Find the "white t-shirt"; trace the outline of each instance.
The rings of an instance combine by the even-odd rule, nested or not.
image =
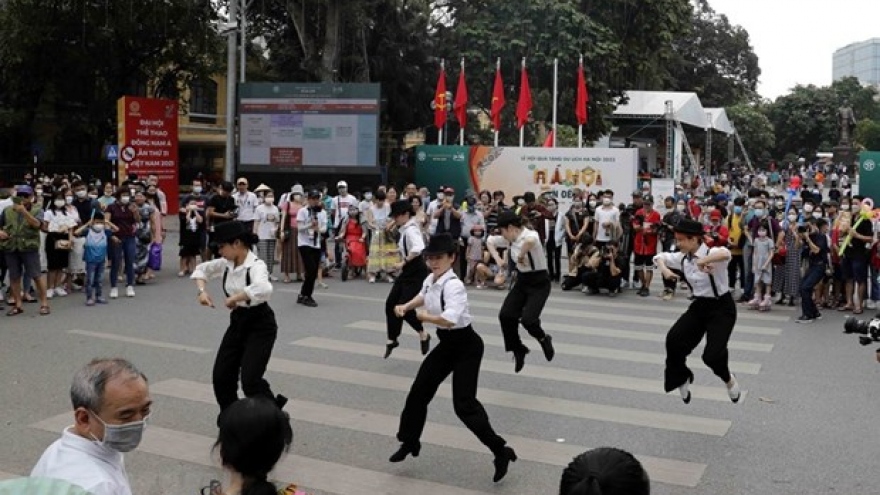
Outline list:
[[[333,225],[335,230],[341,223],[341,221],[347,218],[349,206],[354,205],[358,205],[358,201],[356,197],[350,194],[343,196],[338,196],[332,199],[330,208],[334,210]]]
[[[304,206],[297,212],[298,242],[298,246],[305,246],[320,249],[321,243],[321,234],[327,231],[327,212],[323,209],[315,215],[318,221],[318,230],[312,229],[312,222],[313,214],[308,206]]]
[[[259,199],[254,192],[247,191],[243,194],[236,192],[231,195],[233,198],[238,209],[238,214],[236,219],[243,222],[252,221],[255,219],[255,210],[260,203]]]
[[[132,493],[125,469],[123,454],[75,434],[69,426],[63,432],[62,437],[50,445],[44,452],[31,472],[31,476],[62,480],[81,487],[94,495],[131,495]]]
[[[609,222],[615,225],[619,225],[619,212],[618,208],[612,206],[608,208],[602,207],[596,208],[595,215],[595,221],[597,230],[595,240],[601,242],[611,241],[616,227],[608,228],[603,227],[604,223]]]
[[[273,204],[269,205],[264,203],[258,206],[255,211],[255,221],[259,223],[257,233],[260,240],[267,240],[274,239],[280,219],[280,211],[278,207]]]

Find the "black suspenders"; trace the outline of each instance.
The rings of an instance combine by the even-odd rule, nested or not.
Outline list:
[[[714,275],[710,274],[707,274],[715,297],[717,300],[720,296],[715,280]],[[684,261],[682,264],[682,274],[685,280],[685,282],[693,288],[693,285],[688,282],[684,265]],[[696,266],[696,263],[690,255],[686,255],[685,259],[692,262],[691,263]]]
[[[230,270],[229,270],[228,266],[224,272],[222,283],[224,293],[228,299],[230,295],[227,290],[226,287],[227,278]],[[246,273],[246,286],[251,285],[250,268],[248,266]],[[248,300],[246,305],[250,306],[252,301]]]

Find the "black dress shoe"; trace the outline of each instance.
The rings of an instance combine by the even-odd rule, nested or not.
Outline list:
[[[394,463],[403,461],[407,455],[412,454],[413,457],[418,457],[420,450],[421,446],[419,442],[414,443],[416,444],[409,444],[403,443],[400,447],[395,453],[390,456],[389,461]]]
[[[679,387],[683,402],[686,404],[690,403],[692,395],[689,389],[689,384],[693,384],[694,377],[692,372],[688,379],[684,384]]]
[[[384,357],[384,359],[387,359],[391,354],[394,348],[398,347],[399,346],[399,342],[395,340],[393,343],[387,344],[386,345],[386,349]]]
[[[277,406],[279,409],[283,409],[287,402],[288,402],[288,398],[280,394],[277,394],[275,398],[275,402]]]
[[[515,364],[515,373],[519,373],[524,366],[524,360],[526,355],[530,352],[528,348],[522,345],[521,349],[513,351],[514,358]]]
[[[302,295],[298,295],[297,302],[298,304],[302,304],[304,300],[304,296]]]
[[[504,448],[501,454],[495,457],[494,461],[495,471],[493,478],[493,482],[499,482],[508,472],[509,463],[517,461],[517,456],[514,450],[510,447],[504,447]]]
[[[546,334],[544,339],[539,341],[546,359],[551,362],[555,354],[555,350],[552,343],[552,337],[548,334]]]
[[[428,354],[428,353],[430,349],[430,342],[431,338],[430,334],[428,334],[426,339],[422,340],[420,340],[420,347],[421,353],[423,356]]]
[[[307,297],[304,297],[301,303],[302,304],[308,307],[317,307],[318,305],[316,301],[311,297],[309,296],[305,296]]]

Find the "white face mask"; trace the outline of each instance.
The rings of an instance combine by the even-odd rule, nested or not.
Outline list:
[[[814,209],[815,208],[811,205],[807,204],[808,205],[804,205],[804,211],[808,213],[812,212]]]
[[[96,413],[90,413],[100,422],[104,425],[104,436],[103,440],[99,440],[93,436],[95,443],[118,452],[124,453],[132,451],[140,444],[149,416],[145,417],[143,421],[136,421],[120,425],[109,425],[102,420]]]
[[[680,204],[676,205],[676,210],[680,212],[686,211],[685,210],[685,205],[683,204]]]
[[[858,212],[861,208],[860,204],[852,204],[851,207],[851,211],[854,212]]]
[[[128,196],[121,196],[120,199],[120,203],[123,204],[129,204],[130,200],[130,197]]]
[[[76,197],[81,198],[83,198],[87,196],[87,191],[85,190],[77,190],[75,193]]]
[[[588,203],[591,208],[595,208],[597,205],[597,201],[595,200],[590,200]]]
[[[91,226],[92,230],[97,233],[101,233],[104,231],[105,227],[105,225],[103,224],[96,224]]]
[[[193,188],[192,189],[195,194],[199,194],[201,193],[203,189],[202,186],[193,186]]]
[[[65,206],[65,200],[59,199],[55,200],[54,201],[54,205],[59,208]]]
[[[268,196],[264,198],[265,205],[266,204],[270,205],[274,203],[274,197]]]
[[[812,217],[816,219],[817,219],[821,218],[822,214],[822,213],[818,211],[814,211],[813,213],[812,211]]]
[[[89,194],[88,197],[93,200],[98,198],[98,195],[96,194]]]
[[[68,204],[72,204],[74,199],[74,197],[72,196],[66,196],[65,198],[65,202]]]
[[[364,199],[367,201],[371,201],[373,198],[373,194],[371,193],[365,193],[364,195]]]
[[[446,195],[442,192],[438,192],[436,196],[438,198],[436,199],[440,201],[444,200],[445,196]]]
[[[522,206],[526,204],[525,200],[521,198],[517,200],[517,205]]]
[[[789,222],[793,222],[797,221],[797,215],[788,215],[788,218]]]
[[[611,198],[605,197],[602,200],[603,205],[611,205],[612,203],[612,202]]]

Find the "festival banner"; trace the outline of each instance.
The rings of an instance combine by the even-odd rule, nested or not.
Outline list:
[[[872,199],[874,205],[880,205],[880,152],[874,151],[864,151],[859,154],[859,172],[858,191],[853,190],[853,194],[860,194]]]
[[[125,96],[117,101],[118,123],[119,175],[121,181],[129,174],[136,174],[140,180],[145,180],[148,174],[156,174],[159,179],[159,186],[166,194],[169,213],[179,210],[179,200],[178,121],[178,102],[174,100],[159,99]]]
[[[620,201],[626,202],[637,183],[638,150],[633,148],[551,148],[487,147],[419,146],[416,151],[416,182],[431,188],[432,194],[439,185],[452,185],[456,190],[456,196],[461,197],[461,191],[503,190],[509,200],[514,196],[529,191],[539,194],[549,193],[567,208],[575,189],[591,192],[612,189]]]

